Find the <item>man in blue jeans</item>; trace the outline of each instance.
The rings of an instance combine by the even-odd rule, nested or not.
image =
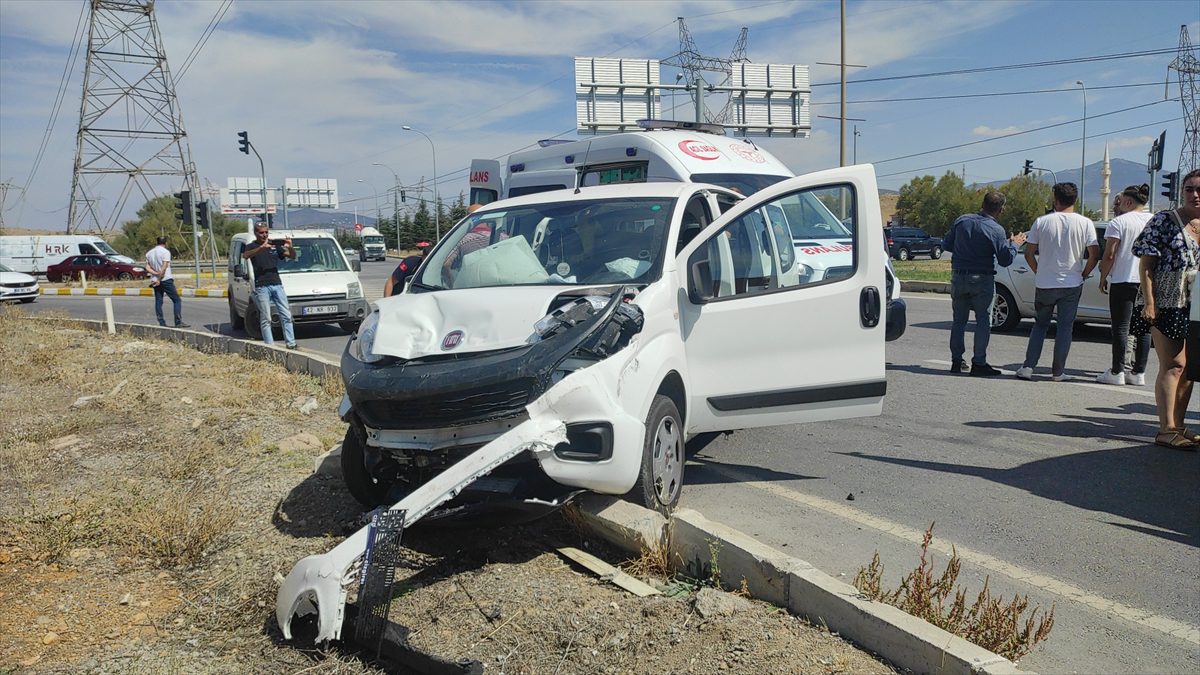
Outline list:
[[[1073,329],[1084,282],[1099,262],[1099,247],[1094,224],[1090,219],[1073,211],[1078,194],[1075,184],[1067,182],[1053,185],[1054,211],[1037,219],[1029,231],[1024,256],[1035,276],[1035,324],[1030,335],[1023,366],[1016,371],[1016,378],[1032,381],[1051,319],[1055,314],[1057,325],[1051,374],[1052,381],[1065,380],[1065,366],[1073,338]]]
[[[156,316],[160,326],[166,326],[163,310],[163,299],[164,295],[170,298],[173,304],[174,327],[185,328],[191,327],[183,321],[181,313],[182,303],[174,282],[171,266],[171,255],[166,246],[168,238],[164,236],[159,236],[156,242],[157,246],[146,253],[146,259],[147,267],[151,274],[151,285],[154,291]]]
[[[1005,196],[996,190],[985,193],[980,213],[963,214],[954,223],[944,240],[944,249],[952,254],[951,296],[953,317],[950,340],[952,361],[951,372],[963,373],[969,368],[963,357],[965,350],[965,330],[970,311],[975,313],[975,330],[972,360],[969,369],[970,375],[988,377],[998,375],[1001,371],[987,364],[987,349],[990,339],[992,304],[995,292],[995,262],[1004,267],[1011,265],[1016,254],[1015,244],[1023,242],[1023,234],[1011,240],[997,220],[1004,207]]]
[[[278,270],[278,259],[283,258],[295,258],[295,253],[290,239],[270,240],[270,230],[266,224],[258,224],[255,228],[256,241],[246,246],[242,254],[243,258],[250,259],[253,268],[255,279],[254,299],[258,309],[262,337],[265,344],[274,344],[271,323],[271,306],[273,305],[281,325],[287,349],[296,349],[293,320],[291,315],[287,297]]]

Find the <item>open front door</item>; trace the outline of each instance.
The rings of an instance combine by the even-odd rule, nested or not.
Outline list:
[[[677,272],[680,286],[689,290],[679,298],[681,329],[687,356],[689,432],[715,431],[881,414],[886,385],[884,352],[886,291],[885,272],[886,258],[874,170],[869,164],[824,171],[787,180],[757,193],[731,209],[681,252]],[[811,257],[826,253],[793,246],[793,232],[826,230],[853,245],[851,269],[822,269]]]

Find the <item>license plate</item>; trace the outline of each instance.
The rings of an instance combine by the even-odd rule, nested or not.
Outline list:
[[[338,305],[326,305],[322,306],[313,306],[303,307],[302,314],[306,315],[329,314],[338,313]]]

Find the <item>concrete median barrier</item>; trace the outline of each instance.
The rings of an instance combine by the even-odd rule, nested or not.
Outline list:
[[[153,297],[155,291],[149,287],[127,288],[55,288],[41,287],[41,295],[94,296],[136,296]],[[221,298],[227,297],[227,289],[194,289],[181,288],[176,289],[181,297],[198,297]]]

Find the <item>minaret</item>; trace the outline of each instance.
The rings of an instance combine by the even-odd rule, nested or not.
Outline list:
[[[1101,173],[1102,181],[1102,185],[1100,191],[1102,207],[1102,219],[1106,221],[1112,217],[1111,210],[1111,204],[1109,201],[1111,172],[1108,146],[1106,142],[1105,146]]]

